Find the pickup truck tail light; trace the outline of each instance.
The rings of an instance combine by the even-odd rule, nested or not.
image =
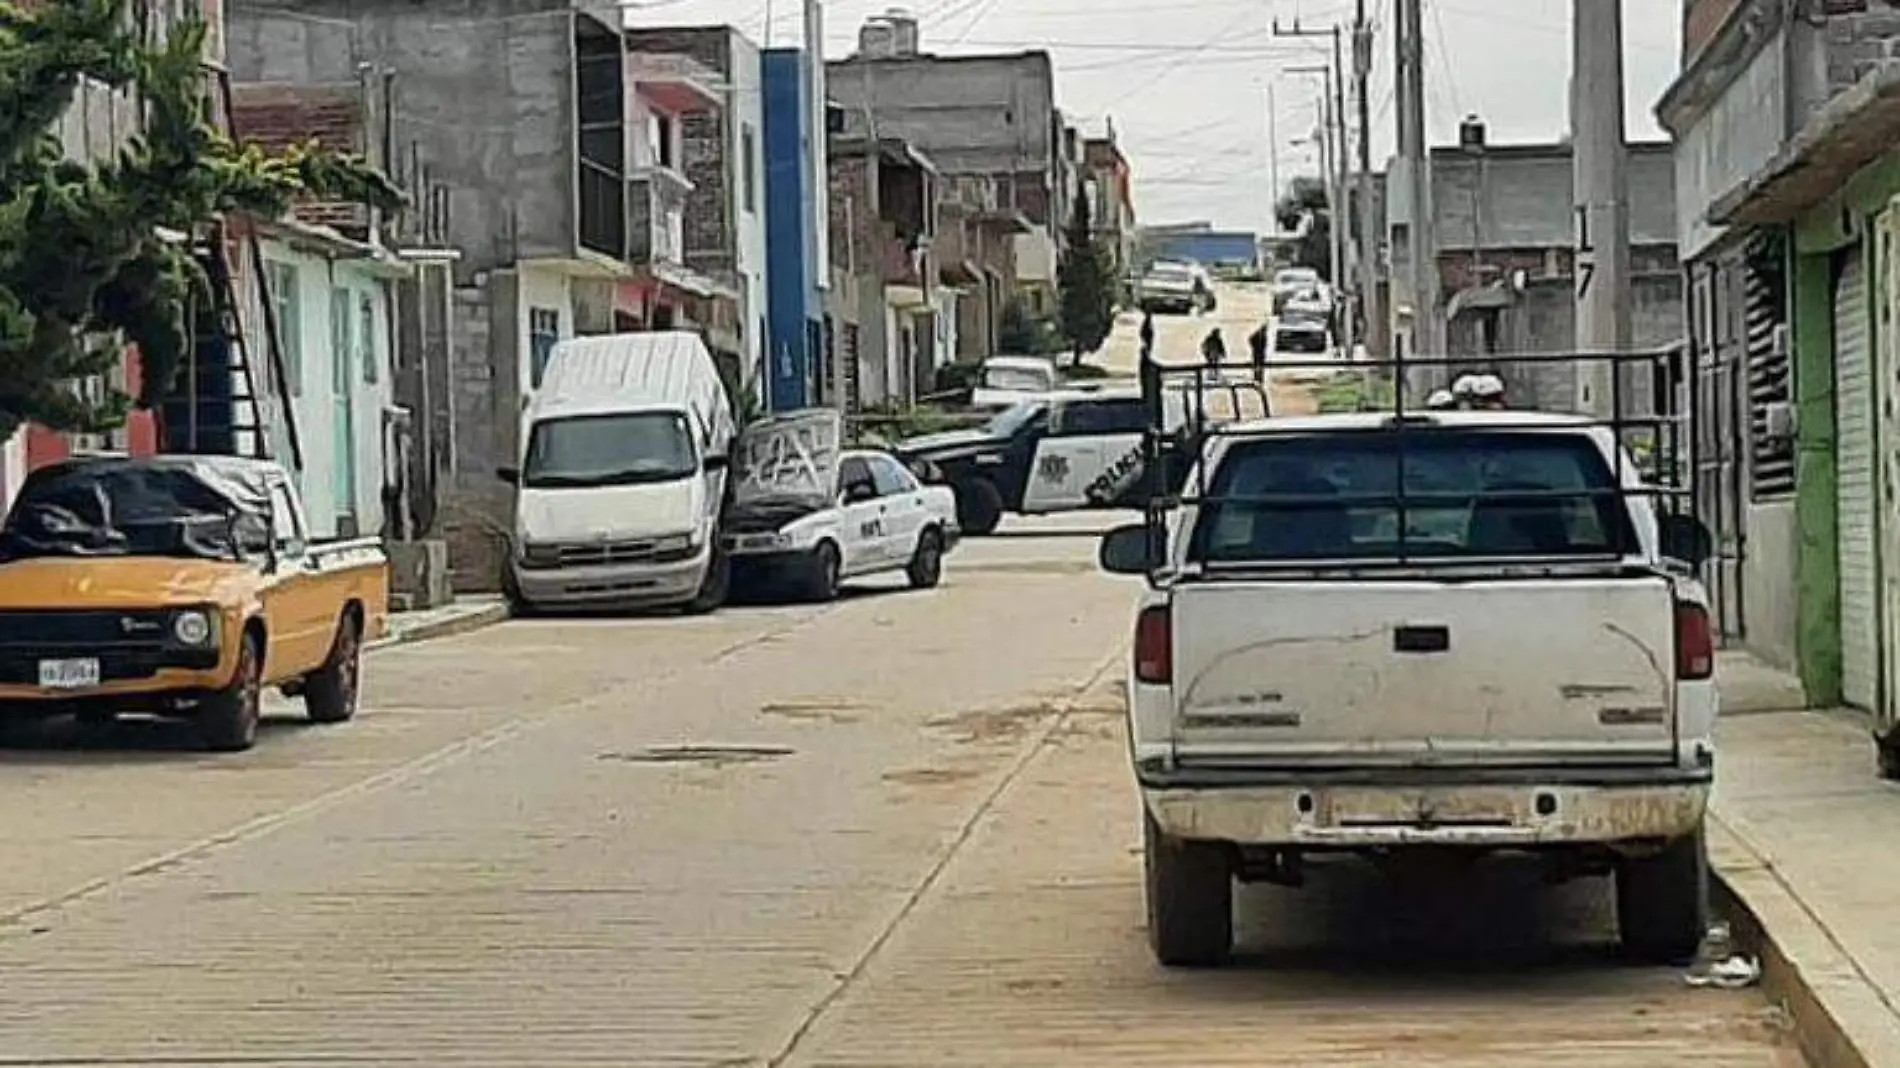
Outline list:
[[[1134,645],[1135,674],[1137,681],[1146,684],[1170,684],[1172,680],[1172,629],[1170,609],[1166,606],[1153,606],[1143,609],[1138,617]]]
[[[1684,680],[1705,680],[1713,677],[1715,662],[1715,644],[1711,621],[1707,610],[1699,604],[1679,601],[1676,605],[1676,653],[1678,678]]]

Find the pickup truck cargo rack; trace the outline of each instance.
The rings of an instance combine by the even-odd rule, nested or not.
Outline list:
[[[1663,533],[1665,554],[1698,566],[1697,552],[1670,552],[1694,536],[1690,488],[1680,483],[1698,459],[1686,415],[1676,412],[1677,388],[1683,380],[1683,346],[1612,353],[1543,353],[1342,361],[1338,358],[1275,360],[1265,365],[1266,375],[1319,371],[1392,384],[1389,417],[1363,433],[1394,433],[1399,471],[1404,472],[1407,446],[1440,432],[1471,433],[1472,422],[1442,427],[1439,413],[1406,398],[1408,372],[1427,368],[1453,373],[1492,373],[1497,367],[1609,365],[1609,414],[1599,416],[1525,409],[1501,409],[1480,426],[1484,432],[1607,429],[1621,445],[1612,458],[1612,489],[1504,489],[1435,494],[1409,491],[1401,477],[1390,494],[1213,495],[1204,459],[1214,442],[1230,437],[1254,440],[1308,436],[1315,431],[1297,417],[1221,425],[1191,411],[1188,425],[1170,433],[1164,424],[1162,395],[1176,383],[1212,383],[1227,375],[1259,371],[1251,360],[1215,360],[1162,364],[1144,344],[1138,377],[1150,417],[1143,444],[1148,471],[1172,474],[1145,510],[1151,582],[1162,580],[1168,514],[1179,508],[1234,502],[1287,511],[1344,506],[1394,509],[1398,524],[1396,554],[1381,557],[1248,563],[1246,571],[1334,571],[1371,572],[1414,569],[1422,565],[1463,570],[1541,565],[1573,570],[1588,559],[1572,553],[1557,559],[1408,553],[1408,511],[1428,504],[1645,498],[1654,510]],[[1636,383],[1648,380],[1647,412],[1632,412]],[[1632,472],[1625,453],[1646,448],[1653,461]],[[1626,555],[1605,553],[1599,565],[1625,563]],[[1554,422],[1551,417],[1566,415],[1575,421]]]

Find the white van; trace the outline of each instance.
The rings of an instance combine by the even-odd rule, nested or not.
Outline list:
[[[546,607],[678,607],[707,612],[724,602],[730,571],[719,539],[731,449],[737,431],[731,405],[712,356],[697,335],[680,331],[573,338],[554,347],[540,387],[523,404],[520,465],[497,472],[516,487],[514,545],[503,588],[517,611]]]

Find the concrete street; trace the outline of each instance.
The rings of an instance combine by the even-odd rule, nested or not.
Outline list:
[[[1163,364],[1193,364],[1201,362],[1200,346],[1208,331],[1218,328],[1224,337],[1230,363],[1245,363],[1249,357],[1247,339],[1252,332],[1272,319],[1272,294],[1267,284],[1227,284],[1219,286],[1215,311],[1204,315],[1155,315],[1156,355]],[[1119,374],[1136,374],[1140,360],[1140,314],[1126,311],[1118,318],[1116,329],[1092,361]],[[1277,414],[1299,414],[1313,410],[1307,390],[1295,379],[1312,379],[1311,371],[1283,372],[1275,378],[1270,399]],[[1293,362],[1310,362],[1314,356],[1299,356]]]
[[[251,754],[213,758],[189,751],[185,731],[133,722],[108,735],[20,734],[1,754],[0,865],[0,1064],[869,1066],[1348,1065],[1397,1058],[1423,1065],[1790,1066],[1801,1063],[1758,993],[1690,990],[1674,970],[1628,968],[1611,957],[1601,886],[1542,890],[1511,869],[1445,885],[1391,884],[1368,869],[1319,874],[1309,889],[1246,894],[1243,966],[1223,974],[1167,974],[1151,963],[1142,935],[1138,809],[1125,768],[1117,695],[1133,588],[1093,571],[1093,537],[1105,516],[1017,525],[952,554],[944,587],[926,594],[872,585],[827,608],[736,609],[703,619],[531,621],[374,653],[363,717],[338,729],[279,723]]]

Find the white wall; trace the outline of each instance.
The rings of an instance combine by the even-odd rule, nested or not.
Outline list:
[[[1038,283],[1055,284],[1057,256],[1055,238],[1045,230],[1037,229],[1029,233],[1015,235],[1014,240],[1018,282],[1026,284]]]
[[[296,273],[296,338],[285,338],[293,406],[303,465],[298,478],[314,536],[337,537],[339,516],[345,505],[355,514],[357,530],[367,536],[380,532],[383,522],[383,410],[394,402],[388,283],[375,276],[365,265],[291,249],[280,242],[265,241],[266,266],[286,265]],[[337,342],[332,301],[339,290],[347,294],[347,366],[349,454],[355,481],[347,506],[340,498],[345,476],[339,468],[345,413],[337,398]],[[289,457],[281,418],[273,417],[278,457]]]
[[[517,333],[517,350],[520,354],[518,387],[524,395],[532,389],[532,369],[534,310],[555,311],[558,319],[558,338],[567,339],[575,336],[573,301],[568,277],[556,270],[522,265],[518,274],[519,295]]]
[[[0,444],[0,516],[5,513],[26,474],[25,430],[21,428],[8,440]]]
[[[736,269],[742,294],[742,334],[746,345],[744,374],[765,397],[764,368],[765,339],[763,326],[767,315],[766,267],[767,262],[762,79],[760,50],[749,40],[736,33],[732,35],[731,88],[728,98],[728,186],[732,199],[732,217],[735,225]],[[753,145],[753,211],[745,211],[744,155],[741,145],[745,130],[751,130]]]

